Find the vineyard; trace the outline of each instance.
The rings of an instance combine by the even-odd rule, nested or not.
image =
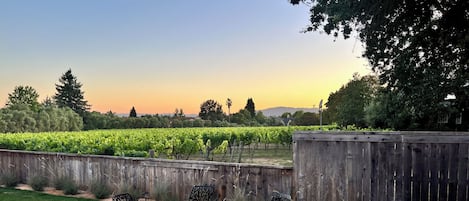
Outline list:
[[[211,154],[222,154],[227,152],[232,147],[237,147],[254,144],[259,145],[278,145],[289,146],[292,142],[292,135],[294,131],[301,130],[318,130],[319,126],[302,126],[300,127],[292,126],[290,127],[238,127],[216,128],[175,128],[141,129],[103,130],[72,132],[23,133],[15,134],[0,134],[0,148],[4,149],[71,153],[86,154],[124,156],[147,157],[150,155],[149,150],[152,150],[151,155],[155,157],[159,157],[181,159],[189,159],[190,156],[196,153],[203,153],[208,160]],[[337,129],[337,126],[326,126],[322,129],[327,130]]]

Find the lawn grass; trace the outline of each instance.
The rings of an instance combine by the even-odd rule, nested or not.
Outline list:
[[[11,201],[93,201],[93,199],[76,198],[70,197],[58,196],[32,191],[24,190],[20,190],[8,188],[0,188],[0,200]]]

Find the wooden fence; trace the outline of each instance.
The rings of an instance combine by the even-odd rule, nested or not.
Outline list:
[[[325,133],[317,132],[296,132],[293,137],[294,157],[294,168],[293,183],[295,184],[293,196],[299,201],[310,200],[321,200],[333,201],[337,200],[354,201],[448,201],[464,201],[469,200],[468,177],[469,133],[414,132],[329,132]]]
[[[52,179],[62,176],[70,176],[79,186],[88,187],[94,180],[101,180],[106,182],[115,190],[124,186],[135,187],[142,191],[150,193],[158,185],[168,185],[169,191],[180,200],[187,200],[192,186],[202,184],[215,184],[219,186],[225,186],[227,195],[233,192],[233,184],[240,188],[244,188],[249,195],[249,200],[267,200],[274,190],[286,193],[290,193],[292,189],[292,167],[268,166],[248,164],[212,162],[202,161],[176,160],[99,156],[21,151],[5,150],[0,149],[0,173],[8,173],[17,175],[22,182],[28,181],[31,177],[39,174],[44,175]]]

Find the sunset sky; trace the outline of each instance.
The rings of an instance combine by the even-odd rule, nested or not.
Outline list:
[[[36,89],[40,95],[39,101],[55,93],[55,84],[63,73],[70,69],[83,85],[84,94],[93,110],[104,112],[111,110],[118,113],[128,113],[133,105],[139,114],[171,113],[177,108],[182,108],[187,115],[199,113],[201,103],[209,98],[224,104],[227,98],[233,99],[232,113],[244,107],[248,98],[253,98],[257,110],[278,106],[301,107],[317,107],[320,99],[327,100],[328,95],[350,80],[354,71],[364,75],[370,72],[367,61],[361,57],[363,49],[362,44],[354,38],[346,40],[339,38],[334,43],[334,38],[323,33],[300,33],[308,23],[308,7],[304,5],[292,6],[287,0],[185,1],[129,0],[53,0],[0,0],[0,108],[16,85],[29,85]]]

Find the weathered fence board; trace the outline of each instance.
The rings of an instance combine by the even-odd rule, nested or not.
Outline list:
[[[428,201],[429,199],[429,195],[430,175],[430,167],[428,167],[432,165],[430,163],[431,153],[430,144],[424,144],[422,153],[424,158],[423,157],[422,166],[422,178],[421,193],[422,197],[421,198],[422,201]]]
[[[232,193],[234,184],[239,188],[245,188],[250,200],[268,200],[273,190],[288,194],[292,193],[292,181],[293,167],[288,167],[256,165],[252,164],[226,163],[203,161],[153,159],[121,157],[84,155],[6,150],[0,149],[0,173],[8,172],[17,175],[22,182],[26,182],[33,176],[40,174],[52,179],[61,176],[69,176],[80,186],[89,186],[94,181],[100,179],[115,189],[121,186],[135,187],[145,192],[151,192],[157,184],[169,185],[169,191],[180,200],[187,200],[193,185],[208,184],[213,184],[226,187],[226,195]]]
[[[361,165],[363,166],[362,173],[364,175],[362,178],[362,187],[363,201],[367,201],[371,200],[371,173],[373,171],[370,171],[372,168],[371,160],[369,160],[371,157],[371,143],[364,143],[362,147],[363,147],[362,152],[363,152],[361,160],[364,161]]]
[[[459,132],[323,132],[307,132],[303,131],[294,133],[293,139],[295,171],[293,177],[295,195],[297,201],[318,200],[372,201],[376,200],[399,201],[403,200],[414,201],[463,201],[468,200],[469,152],[469,133]]]
[[[468,154],[469,156],[468,149],[468,144],[461,144],[459,147],[459,153],[458,157],[460,162],[459,161],[458,173],[458,177],[457,182],[458,180],[458,186],[457,199],[460,200],[469,199],[467,193],[466,195],[467,183],[467,174],[468,166],[465,164],[468,164]]]
[[[440,150],[437,144],[431,144],[431,160],[429,165],[430,179],[430,192],[438,192],[438,179],[439,181],[438,172],[439,174],[438,170],[440,169],[440,163],[438,163]],[[430,199],[430,201],[437,201],[438,199],[438,194],[436,193],[431,193],[429,197]]]
[[[371,169],[370,167],[371,173],[370,183],[371,185],[371,193],[370,191],[371,198],[369,199],[374,200],[378,200],[379,192],[378,186],[379,182],[378,178],[379,173],[378,166],[379,155],[378,148],[378,143],[372,143],[370,148],[370,152],[371,154],[369,159],[367,159],[371,161]]]
[[[448,158],[449,156],[445,153],[448,153],[449,150],[446,144],[442,144],[442,145],[440,148],[440,161],[439,178],[439,182],[438,180],[439,186],[439,200],[447,200],[447,188],[446,184],[448,183]]]
[[[456,200],[457,194],[457,186],[458,184],[457,179],[457,175],[459,163],[459,153],[458,155],[459,148],[459,144],[455,144],[455,145],[448,147],[450,148],[449,155],[449,164],[450,170],[449,168],[448,188],[448,200]]]

